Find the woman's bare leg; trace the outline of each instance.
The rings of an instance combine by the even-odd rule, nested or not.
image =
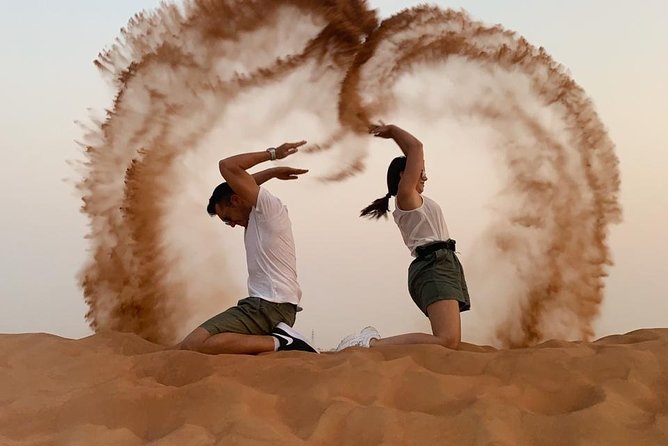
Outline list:
[[[430,305],[427,309],[432,329],[433,334],[419,333],[410,333],[379,339],[375,339],[370,342],[371,347],[387,345],[426,344],[437,344],[448,348],[455,349],[458,347],[461,339],[461,323],[459,307],[459,301],[452,299],[438,301]]]

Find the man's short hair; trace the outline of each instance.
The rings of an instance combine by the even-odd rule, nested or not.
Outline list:
[[[228,184],[227,182],[223,182],[214,189],[207,206],[207,211],[210,216],[216,216],[216,211],[215,206],[219,203],[230,204],[232,195],[235,193]]]

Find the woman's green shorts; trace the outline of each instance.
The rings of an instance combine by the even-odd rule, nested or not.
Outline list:
[[[421,257],[416,258],[410,265],[408,273],[408,286],[411,297],[423,313],[428,316],[427,309],[432,303],[442,300],[458,300],[460,312],[470,310],[470,301],[462,265],[453,250],[443,248]]]
[[[238,301],[237,305],[232,307],[204,322],[201,326],[213,335],[225,332],[258,335],[269,335],[278,323],[283,322],[290,326],[294,325],[298,309],[296,305],[288,303],[274,303],[258,297],[249,297]]]

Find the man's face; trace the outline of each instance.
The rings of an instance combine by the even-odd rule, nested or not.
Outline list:
[[[418,182],[417,187],[416,189],[418,193],[422,194],[424,191],[424,187],[425,183],[428,179],[425,169],[423,168],[421,173],[421,177],[419,181]]]
[[[245,207],[238,196],[232,195],[230,203],[225,203],[223,202],[217,203],[215,207],[217,216],[227,225],[231,227],[240,226],[247,227],[250,210],[250,207]]]

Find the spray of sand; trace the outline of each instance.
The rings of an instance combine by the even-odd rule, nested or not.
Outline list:
[[[156,342],[171,342],[189,321],[190,307],[243,295],[232,283],[224,249],[216,225],[207,220],[203,209],[211,189],[219,180],[212,168],[220,158],[251,147],[265,147],[291,136],[314,143],[307,152],[317,166],[313,172],[324,180],[339,181],[363,171],[369,138],[364,134],[369,123],[380,119],[400,123],[417,120],[424,124],[417,135],[426,141],[437,138],[444,127],[481,126],[491,135],[484,148],[497,160],[502,183],[493,200],[494,219],[481,236],[468,279],[494,298],[488,324],[494,328],[488,341],[507,346],[529,345],[548,338],[589,339],[603,294],[603,279],[611,259],[606,243],[607,227],[621,217],[618,203],[619,175],[614,148],[584,91],[547,54],[510,31],[477,23],[464,13],[430,7],[411,8],[381,22],[363,1],[199,0],[135,16],[112,48],[100,55],[95,63],[119,92],[105,119],[90,124],[85,137],[87,161],[79,187],[90,223],[91,257],[80,278],[89,310],[87,317],[93,328],[131,331]]]

